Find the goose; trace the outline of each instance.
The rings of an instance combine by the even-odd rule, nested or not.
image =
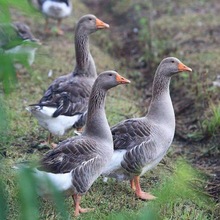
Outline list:
[[[33,63],[35,58],[35,55],[36,51],[41,43],[39,39],[35,38],[28,25],[22,22],[16,22],[12,23],[1,23],[0,26],[0,49],[3,53],[8,54],[14,56],[15,61],[17,60],[29,65],[30,67]],[[19,55],[25,55],[27,59],[21,59],[24,57]]]
[[[183,64],[181,61],[173,57],[169,57],[162,60],[157,69],[156,72],[153,83],[152,99],[147,113],[144,117],[128,119],[120,122],[111,128],[114,144],[114,153],[111,161],[103,172],[103,176],[115,178],[118,180],[130,180],[132,190],[134,190],[137,197],[143,200],[150,200],[156,198],[149,193],[142,191],[140,184],[140,177],[153,168],[162,160],[170,146],[174,137],[175,127],[175,118],[174,111],[170,95],[169,88],[171,77],[176,74],[183,71],[192,71],[192,69]]]
[[[61,191],[67,196],[72,196],[75,206],[75,210],[74,215],[78,217],[79,213],[90,211],[90,209],[83,209],[80,205],[81,196],[87,192],[93,183],[101,174],[104,168],[110,161],[113,151],[113,141],[110,129],[105,112],[105,100],[107,91],[112,88],[120,84],[127,84],[131,82],[114,71],[106,71],[99,74],[93,86],[90,96],[88,107],[88,112],[84,131],[81,135],[70,138],[59,143],[57,147],[46,153],[40,162],[39,167],[34,169],[34,174],[37,179],[39,179],[39,183],[40,195],[47,198],[49,196],[50,192],[46,185],[45,180],[49,180],[56,186],[57,190]]]
[[[55,20],[57,20],[57,29],[56,31],[58,35],[63,35],[64,33],[62,29],[61,28],[61,23],[63,18],[70,16],[70,15],[72,11],[72,4],[71,0],[29,0],[29,1],[40,9],[43,15],[45,15],[46,22],[45,23],[45,29],[44,29],[46,33],[50,33],[50,30],[48,26],[49,24],[49,18],[51,18]]]
[[[89,49],[89,35],[100,29],[109,28],[109,25],[103,22],[94,15],[89,14],[80,18],[76,27],[75,38],[75,43],[76,65],[74,71],[66,75],[61,76],[54,80],[38,103],[30,105],[27,109],[38,121],[40,125],[54,135],[61,136],[65,134],[65,132],[73,128],[80,130],[85,123],[85,116],[87,109],[90,92],[93,84],[97,76],[96,67],[92,56]],[[50,142],[51,136],[50,134],[47,142]]]

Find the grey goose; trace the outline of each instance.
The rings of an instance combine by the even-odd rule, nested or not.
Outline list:
[[[77,216],[82,212],[86,212],[90,210],[81,208],[80,203],[81,196],[87,192],[93,183],[101,174],[104,168],[110,161],[111,157],[113,154],[113,141],[112,136],[105,112],[105,104],[106,94],[108,90],[120,84],[126,84],[131,82],[114,71],[106,71],[98,75],[91,91],[85,128],[82,135],[70,138],[59,143],[57,147],[51,150],[45,154],[39,164],[39,167],[33,170],[35,177],[40,180],[39,183],[39,194],[44,197],[48,197],[50,193],[50,187],[44,181],[49,179],[58,189],[67,195],[65,196],[72,196],[75,206],[75,210],[74,215]]]
[[[147,113],[144,117],[128,119],[121,122],[112,127],[111,130],[113,136],[114,146],[114,153],[111,161],[102,174],[107,177],[112,177],[118,180],[130,180],[131,187],[135,192],[136,196],[141,199],[146,200],[154,199],[155,197],[149,193],[143,192],[140,186],[140,176],[144,175],[149,170],[155,167],[162,159],[166,154],[173,140],[175,129],[175,118],[174,111],[170,95],[169,86],[171,78],[175,74],[183,71],[187,71],[191,72],[192,70],[179,61],[177,58],[171,57],[163,59],[157,69],[154,79],[153,84],[152,99]]]
[[[31,113],[37,119],[39,124],[44,128],[48,130],[51,134],[61,136],[67,131],[73,128],[78,130],[82,128],[85,123],[84,115],[87,111],[89,96],[94,82],[97,77],[97,75],[95,63],[89,49],[89,35],[100,29],[109,28],[109,25],[96,18],[94,15],[89,14],[80,18],[77,24],[75,35],[75,46],[76,64],[73,72],[55,79],[46,91],[43,96],[37,104],[32,104],[27,108]]]

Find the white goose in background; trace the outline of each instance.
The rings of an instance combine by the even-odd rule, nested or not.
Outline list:
[[[64,33],[62,29],[61,28],[61,24],[63,19],[71,15],[72,9],[72,4],[71,0],[29,0],[29,2],[30,2],[42,12],[45,16],[46,21],[45,24],[45,31],[46,33],[50,33],[49,22],[50,17],[52,19],[57,20],[57,29],[56,31],[58,35],[63,35]]]
[[[162,159],[166,154],[173,140],[175,129],[175,118],[174,111],[170,95],[169,88],[170,81],[172,76],[180,72],[185,71],[191,72],[192,70],[179,61],[177,58],[169,57],[162,60],[158,67],[154,78],[152,95],[152,99],[146,116],[139,118],[134,118],[125,120],[117,124],[111,128],[114,144],[114,153],[111,162],[105,170],[104,169],[103,175],[107,177],[112,177],[118,180],[130,180],[131,187],[135,192],[136,196],[141,199],[146,200],[154,199],[155,197],[149,193],[143,192],[140,186],[140,176],[144,175],[149,170],[155,167]]]

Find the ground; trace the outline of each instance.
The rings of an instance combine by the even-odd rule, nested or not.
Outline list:
[[[134,85],[116,89],[110,93],[107,102],[107,115],[111,126],[123,119],[142,115],[146,113],[151,96],[151,90],[153,74],[160,60],[167,56],[176,56],[188,66],[193,69],[192,75],[181,75],[172,80],[171,89],[171,94],[175,109],[177,125],[175,139],[168,154],[158,167],[144,176],[141,181],[144,190],[153,190],[157,197],[163,198],[163,193],[169,190],[170,194],[164,194],[165,198],[173,198],[173,203],[165,202],[145,203],[135,198],[129,187],[129,183],[117,183],[111,180],[104,184],[100,178],[83,199],[83,206],[97,207],[95,213],[82,215],[79,219],[106,219],[110,215],[109,219],[120,219],[116,213],[120,212],[125,213],[124,219],[130,218],[137,219],[141,211],[146,205],[149,209],[151,204],[159,207],[161,219],[218,219],[219,213],[220,165],[219,159],[220,155],[219,122],[208,132],[205,120],[212,122],[211,106],[219,106],[219,88],[212,86],[217,77],[220,63],[220,50],[218,46],[220,41],[219,13],[220,7],[217,0],[212,0],[208,2],[199,0],[179,2],[173,1],[112,1],[84,0],[85,5],[78,1],[73,1],[75,6],[73,15],[64,21],[63,28],[65,32],[65,36],[45,35],[43,29],[44,20],[40,14],[32,16],[13,10],[12,19],[26,22],[43,44],[39,49],[35,63],[31,68],[23,70],[13,91],[9,96],[4,97],[9,120],[11,121],[6,140],[2,141],[1,151],[5,169],[3,173],[10,173],[6,178],[8,184],[10,209],[10,215],[8,219],[16,219],[18,215],[17,211],[15,186],[10,169],[12,163],[37,158],[49,149],[44,147],[40,148],[40,143],[46,139],[48,133],[38,126],[36,120],[27,113],[24,107],[39,100],[43,92],[54,78],[71,71],[74,65],[74,49],[73,38],[75,24],[79,17],[87,13],[93,13],[105,22],[110,24],[110,30],[102,31],[91,36],[91,51],[94,57],[99,72],[109,69],[115,69],[122,75],[129,77]],[[184,166],[175,164],[181,158],[203,173],[202,177],[194,178],[193,184],[205,194],[211,199],[210,204],[202,205],[194,197],[186,199],[176,198],[170,191],[169,185],[181,174],[175,173],[177,167],[180,171],[184,171]],[[43,202],[40,209],[42,219],[56,219],[57,215],[51,203]],[[72,135],[71,131],[65,137],[53,139],[56,141],[64,139]],[[67,199],[68,210],[72,210],[71,200]],[[53,73],[52,77],[48,77],[48,73],[51,69]],[[174,172],[175,176],[167,180],[167,176],[171,176]],[[178,180],[175,187],[179,185]],[[110,209],[113,214],[109,214]]]

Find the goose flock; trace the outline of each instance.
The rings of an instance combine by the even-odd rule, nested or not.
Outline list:
[[[130,81],[112,70],[106,70],[97,75],[95,62],[89,49],[89,36],[99,30],[111,27],[91,13],[79,18],[75,30],[75,57],[76,65],[72,72],[57,78],[49,85],[43,96],[39,101],[33,100],[34,104],[30,103],[27,109],[36,119],[40,125],[50,133],[48,140],[50,144],[51,134],[61,136],[71,129],[75,129],[78,134],[57,144],[52,144],[52,148],[41,158],[37,167],[32,170],[39,182],[39,195],[46,197],[50,194],[50,190],[45,181],[49,179],[57,188],[67,196],[72,196],[75,208],[74,215],[77,216],[81,213],[90,211],[91,209],[81,208],[80,202],[81,198],[90,188],[96,179],[101,176],[109,178],[114,178],[120,181],[130,181],[131,187],[137,197],[143,200],[151,200],[156,198],[149,193],[142,191],[140,184],[140,177],[157,165],[166,154],[173,141],[175,130],[175,115],[169,89],[171,77],[181,72],[189,72],[193,70],[174,57],[164,58],[160,63],[155,73],[152,92],[152,98],[146,115],[138,118],[132,118],[122,121],[110,128],[105,112],[105,98],[108,90],[121,84],[129,84]],[[24,41],[39,43],[25,24],[0,25],[0,47],[7,53],[13,53],[18,52],[17,46],[21,51]],[[45,31],[48,32],[48,19],[52,18],[58,21],[57,31],[59,35],[63,35],[60,25],[63,18],[69,16],[72,10],[72,6],[70,0],[37,0],[38,7],[46,17]],[[12,44],[12,39],[16,39],[16,44]],[[4,27],[9,31],[1,32]],[[30,64],[33,64],[33,55]],[[11,36],[6,36],[4,32]],[[23,27],[23,31],[19,30]]]

